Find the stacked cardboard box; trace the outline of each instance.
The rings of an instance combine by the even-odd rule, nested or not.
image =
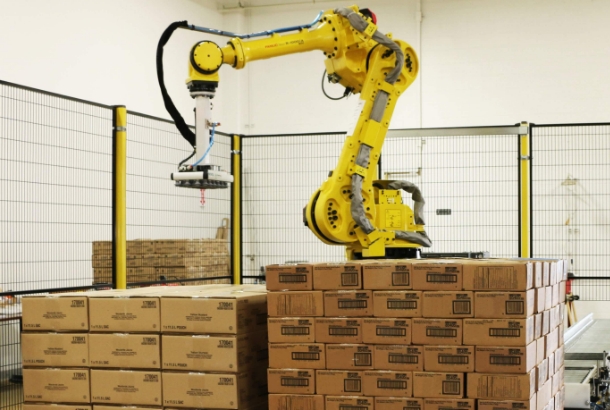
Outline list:
[[[66,294],[23,298],[23,328],[24,398],[31,410],[37,410],[50,403],[56,403],[81,410],[107,410],[106,406],[237,409],[261,409],[266,407],[266,382],[264,372],[267,366],[266,309],[266,291],[258,286],[207,285],[175,288],[155,288]]]
[[[328,264],[267,265],[269,356],[268,378],[271,410],[289,409],[326,410],[351,409],[368,410],[423,409],[428,410],[449,409],[463,410],[484,409],[563,410],[563,315],[567,270],[561,260],[464,260],[370,261]]]
[[[127,283],[158,281],[162,277],[169,279],[188,279],[229,276],[229,258],[227,241],[222,239],[181,239],[177,240],[141,240],[127,241]],[[108,241],[93,242],[92,264],[95,284],[112,282],[112,242]],[[209,280],[204,282],[191,281],[187,284],[194,285],[216,283],[226,283],[226,280]]]

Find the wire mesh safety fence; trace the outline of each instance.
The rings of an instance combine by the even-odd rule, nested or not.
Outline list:
[[[610,301],[610,179],[610,124],[531,125],[533,161],[532,179],[533,201],[533,253],[538,257],[562,257],[570,261],[570,272],[581,278],[573,282],[573,293],[579,295],[582,301]]]
[[[258,280],[248,277],[261,275],[261,269],[268,264],[300,261],[315,262],[344,260],[345,256],[344,248],[340,246],[330,246],[322,243],[303,223],[303,209],[312,195],[326,179],[330,170],[335,168],[345,137],[345,133],[329,133],[325,134],[311,134],[250,137],[242,138],[242,165],[243,185],[242,202],[243,223],[242,228],[243,256],[242,260],[244,283],[253,283]]]
[[[112,111],[111,107],[45,92],[0,81],[0,189],[3,193],[0,199],[0,397],[0,409],[16,407],[23,401],[20,386],[9,381],[18,381],[21,370],[20,335],[21,295],[91,286],[92,282],[92,261],[91,242],[98,240],[112,240]],[[18,292],[17,296],[6,292]]]
[[[434,242],[430,252],[454,252],[486,251],[497,257],[518,257],[518,192],[517,135],[493,135],[405,137],[390,132],[382,152],[382,177],[386,179],[407,180],[421,187],[427,204],[425,215],[428,233]],[[311,196],[327,177],[329,171],[336,166],[345,137],[345,133],[330,133],[244,137],[242,142],[243,180],[243,270],[246,280],[257,281],[252,276],[262,275],[263,266],[273,263],[337,261],[345,259],[344,247],[323,245],[303,224],[302,210]],[[403,201],[412,206],[412,199],[405,195]]]
[[[518,257],[518,196],[517,135],[498,135],[400,136],[400,129],[388,134],[382,153],[382,177],[389,180],[405,180],[419,186],[426,202],[424,216],[428,235],[432,241],[432,246],[424,251],[438,253],[487,252],[493,257]],[[403,203],[413,205],[410,195],[403,193]]]
[[[176,171],[178,164],[192,153],[193,149],[182,137],[172,122],[129,111],[127,120],[128,126],[127,155],[127,240],[183,240],[200,239],[204,242],[201,248],[189,252],[189,259],[170,262],[169,258],[146,264],[127,280],[131,282],[141,282],[158,281],[164,279],[185,284],[196,284],[200,279],[210,283],[215,282],[230,283],[229,246],[226,227],[230,228],[231,195],[229,189],[202,190],[175,187],[169,176]],[[211,163],[230,171],[231,149],[231,137],[216,132],[214,145],[211,151]],[[211,241],[219,237],[219,241]]]

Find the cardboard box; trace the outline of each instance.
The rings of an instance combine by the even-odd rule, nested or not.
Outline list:
[[[549,310],[553,307],[552,303],[553,301],[552,296],[553,298],[553,290],[551,286],[547,286],[546,288],[545,286],[545,310]]]
[[[464,319],[464,344],[468,345],[485,346],[526,346],[534,340],[534,317],[524,319]]]
[[[186,290],[164,295],[161,299],[161,330],[165,333],[207,334],[212,333],[240,334],[264,330],[267,322],[267,294],[248,292],[238,290],[234,291],[229,289],[213,289],[209,291]]]
[[[536,405],[536,396],[532,396],[530,400],[523,401],[501,400],[477,400],[477,409],[480,410],[537,410]]]
[[[99,292],[99,295],[95,297],[89,297],[90,315],[90,328],[92,331],[115,332],[127,332],[131,333],[144,332],[159,332],[160,328],[160,305],[158,297],[150,297],[130,294],[124,295],[116,293]]]
[[[469,291],[438,291],[436,292],[423,292],[423,305],[422,316],[432,318],[451,318],[474,317],[474,309],[473,292]]]
[[[75,296],[75,294],[60,294],[58,295],[28,296],[22,298],[22,327],[24,331],[56,331],[60,332],[73,331],[89,331],[89,321],[88,300],[86,296]]]
[[[546,335],[550,332],[551,328],[550,327],[550,312],[551,311],[547,310],[542,313],[543,314],[542,321],[542,326],[541,333],[542,331],[542,336]]]
[[[315,326],[316,342],[321,343],[362,343],[362,318],[315,318]]]
[[[539,386],[537,394],[536,392],[537,405],[537,409],[544,409],[548,402],[552,396],[551,394],[552,388],[552,381],[547,381],[544,385]]]
[[[422,317],[422,291],[409,291],[393,290],[391,291],[373,291],[373,313],[375,317],[405,318]]]
[[[315,342],[315,333],[314,318],[282,318],[270,317],[268,320],[268,335],[270,343],[311,343]]]
[[[374,410],[374,397],[350,396],[326,396],[325,410]]]
[[[524,347],[498,347],[476,346],[475,353],[476,372],[481,373],[527,373],[537,365],[536,346],[538,344],[534,341]]]
[[[107,334],[95,333],[89,334],[90,348],[90,365],[94,368],[159,369],[161,366],[161,339],[159,335],[151,334],[127,334],[111,333]]]
[[[479,373],[467,373],[467,396],[470,398],[485,399],[505,399],[522,401],[531,399],[536,391],[536,371],[532,369],[529,373],[520,375],[495,374]]]
[[[432,398],[436,397],[441,398],[449,397],[458,398],[464,397],[464,386],[465,380],[464,373],[451,373],[429,372],[413,372],[413,397]]]
[[[424,350],[423,346],[395,345],[374,345],[374,368],[378,370],[416,371],[424,371]]]
[[[550,264],[548,261],[544,261],[543,264],[543,272],[542,287],[544,287],[549,286],[550,280]]]
[[[371,371],[364,371],[363,378],[363,392],[365,396],[403,397],[412,397],[412,372],[405,372],[373,370]]]
[[[93,410],[160,410],[163,408],[159,407],[137,406],[122,406],[102,405],[96,404],[94,405],[93,406]]]
[[[536,299],[536,306],[535,313],[540,313],[544,311],[545,310],[546,302],[546,288],[543,287],[535,289]]]
[[[534,288],[538,288],[542,287],[543,273],[543,262],[538,260],[531,260],[533,261],[534,273]]]
[[[60,369],[56,368],[34,369],[23,368],[23,393],[24,401],[29,402],[79,403],[90,403],[90,376],[89,369]]]
[[[280,344],[269,344],[269,367],[281,369],[283,368],[300,369],[324,369],[326,366],[326,354],[325,345],[317,343],[305,344]]]
[[[319,394],[340,396],[342,395],[363,394],[363,371],[326,370],[316,370],[316,392]]]
[[[286,290],[296,291],[309,290],[313,290],[313,280],[312,265],[308,264],[289,264],[281,265],[275,264],[266,266],[265,270],[266,276],[266,286],[267,290],[277,291]]]
[[[252,375],[245,373],[235,374],[179,372],[163,372],[163,405],[181,408],[205,408],[234,409],[243,408],[247,404],[254,402],[257,394],[251,380]]]
[[[558,305],[551,308],[550,313],[550,319],[549,321],[551,330],[557,327],[559,323],[559,305]]]
[[[549,332],[549,333],[545,338],[545,346],[546,350],[545,353],[545,357],[549,357],[558,347],[558,330],[556,327],[553,331]]]
[[[305,292],[271,292],[267,294],[268,300],[268,314],[272,317],[307,317],[324,316],[324,299],[322,291],[309,291]]]
[[[374,406],[375,410],[423,410],[424,403],[424,399],[415,398],[393,397],[374,397]]]
[[[372,291],[366,290],[357,291],[343,290],[337,291],[328,291],[324,292],[324,316],[329,317],[343,316],[346,317],[364,317],[373,315],[373,306]]]
[[[540,337],[542,338],[536,339],[536,350],[537,364],[540,364],[546,357],[546,341],[545,337]]]
[[[82,404],[79,405],[75,404],[73,405],[67,404],[43,403],[25,403],[21,405],[21,410],[92,410],[92,405]]]
[[[444,399],[436,398],[428,398],[424,400],[424,406],[425,410],[475,410],[475,399],[454,399],[442,398]]]
[[[158,406],[162,404],[161,371],[105,370],[91,369],[91,403],[98,403],[131,405],[145,405]]]
[[[280,394],[269,394],[269,410],[325,410],[325,397],[321,395],[302,395]]]
[[[539,339],[542,335],[542,325],[543,313],[539,313],[535,315],[534,316],[534,339]]]
[[[558,284],[556,284],[552,286],[552,305],[553,307],[558,305],[560,303],[559,299],[560,291],[560,285]]]
[[[556,373],[562,366],[563,368],[565,358],[564,353],[564,346],[562,345],[563,346],[559,346],[555,353],[554,360],[555,358],[555,365]]]
[[[316,388],[316,371],[309,369],[268,369],[268,389],[269,393],[289,394],[315,394]]]
[[[333,290],[362,289],[362,278],[361,265],[356,263],[322,263],[313,265],[313,288],[316,290]]]
[[[410,262],[403,260],[389,260],[372,263],[362,264],[363,288],[370,290],[405,290],[412,289],[411,275],[412,265]]]
[[[411,319],[383,318],[364,318],[362,328],[363,337],[362,342],[369,344],[411,344],[411,338],[412,334],[411,329]]]
[[[549,263],[550,266],[549,271],[549,286],[552,286],[558,283],[558,279],[561,275],[559,272],[559,270],[563,271],[562,262],[562,260],[550,260]]]
[[[193,335],[163,335],[162,342],[162,368],[168,370],[207,371],[224,372],[242,372],[253,367],[268,367],[268,345],[266,331],[241,335],[210,335],[203,336]]]
[[[487,290],[510,291],[527,291],[533,287],[533,262],[526,260],[513,260],[489,259],[487,260],[468,260],[464,265],[464,281],[463,288],[466,290]]]
[[[542,386],[548,379],[548,359],[546,358],[542,360],[542,361],[536,368],[537,386]]]
[[[442,290],[451,291],[458,291],[463,289],[463,273],[462,262],[450,260],[417,260],[412,262],[412,271],[411,278],[414,290],[425,290],[438,291]]]
[[[462,340],[463,326],[462,319],[434,319],[414,318],[412,321],[412,343],[420,345],[462,345]],[[466,344],[475,344],[473,343],[463,343]]]
[[[557,371],[553,376],[551,380],[551,394],[554,395],[558,393],[563,385],[564,385],[564,367],[562,366],[561,368],[557,369]]]
[[[548,376],[549,378],[555,374],[555,353],[557,352],[553,352],[548,358]]]
[[[536,301],[535,300],[537,289],[531,289],[526,292],[475,292],[474,297],[476,309],[474,316],[478,318],[526,318],[533,315],[535,311]]]
[[[85,333],[21,333],[21,340],[22,361],[24,366],[67,367],[89,366],[89,335]]]
[[[424,367],[425,371],[440,372],[444,371],[455,372],[473,372],[475,369],[475,350],[474,346],[424,346]]]
[[[358,344],[326,344],[326,369],[349,370],[373,369],[374,359],[374,353],[373,346]]]

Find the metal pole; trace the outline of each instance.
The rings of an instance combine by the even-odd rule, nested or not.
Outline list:
[[[232,266],[233,284],[240,284],[243,282],[242,273],[242,236],[241,238],[242,222],[241,196],[242,158],[241,153],[242,145],[241,136],[235,134],[232,138],[232,173],[234,180],[231,188],[232,192],[231,199],[232,208],[231,215],[231,250]]]
[[[520,241],[519,256],[523,258],[527,258],[531,257],[531,180],[531,161],[530,140],[529,131],[519,135],[519,196],[520,200],[519,213],[519,225]],[[528,123],[521,122],[522,127]]]
[[[113,288],[118,289],[126,289],[127,282],[126,279],[126,139],[127,111],[125,106],[114,106],[113,109],[113,212]]]

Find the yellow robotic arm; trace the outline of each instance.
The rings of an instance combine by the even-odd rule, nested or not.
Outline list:
[[[373,14],[356,6],[323,12],[309,25],[243,36],[234,35],[223,48],[208,40],[195,44],[190,53],[187,84],[192,96],[196,99],[196,136],[183,134],[200,154],[209,150],[210,130],[213,135],[215,125],[209,117],[209,100],[213,97],[219,81],[218,71],[224,63],[240,70],[251,61],[316,50],[323,51],[329,80],[344,86],[349,93],[360,94],[362,110],[355,129],[346,139],[336,167],[319,189],[312,196],[304,211],[304,222],[319,239],[328,244],[346,246],[348,259],[375,257],[416,257],[418,248],[430,246],[430,241],[425,232],[422,214],[424,201],[419,189],[406,181],[377,181],[376,171],[383,144],[397,100],[416,78],[420,65],[413,49],[405,42],[379,32]],[[197,187],[215,182],[214,168],[206,168],[205,161],[182,166],[173,176],[178,186]],[[194,26],[181,22],[179,27],[221,35],[233,34]],[[413,194],[415,212],[402,202],[401,189]],[[164,93],[165,104],[172,115],[169,105]],[[265,37],[254,40],[248,38],[261,35]],[[164,92],[161,69],[160,84]],[[281,34],[286,31],[297,31],[289,34]],[[203,172],[205,178],[198,179]]]

